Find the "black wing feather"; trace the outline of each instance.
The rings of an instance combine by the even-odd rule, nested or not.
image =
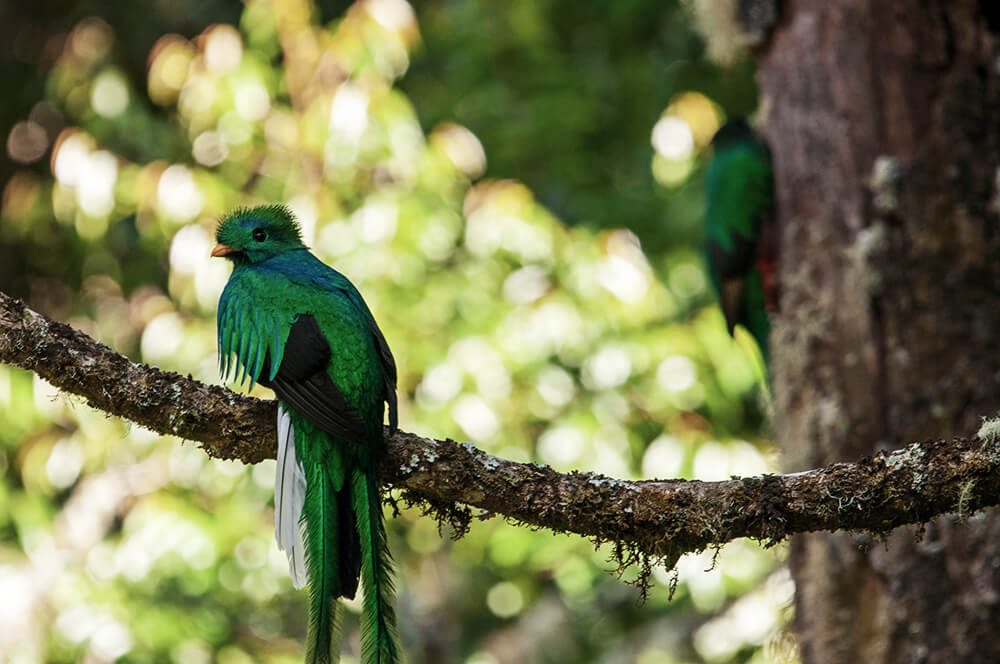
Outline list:
[[[707,247],[710,264],[722,281],[738,277],[743,277],[756,261],[757,255],[757,240],[745,237],[736,231],[732,236],[732,247],[727,249],[713,239],[709,238]]]
[[[372,317],[369,317],[369,327],[375,340],[379,356],[383,377],[385,392],[385,399],[388,405],[390,431],[394,433],[398,427],[397,398],[396,392],[397,376],[397,371],[394,358],[384,336]]]
[[[340,583],[340,596],[349,599],[353,599],[357,591],[360,576],[361,560],[360,536],[356,524],[356,519],[351,492],[351,482],[347,481],[338,494],[337,499],[338,516],[337,525],[339,536],[338,545],[341,557],[339,569]]]
[[[366,438],[366,427],[361,417],[346,401],[343,394],[326,373],[326,367],[331,356],[329,345],[314,317],[309,314],[300,314],[291,326],[281,364],[273,381],[262,375],[259,383],[274,390],[278,397],[298,413],[323,430],[345,440],[363,442]],[[265,374],[270,364],[270,357],[264,357]]]

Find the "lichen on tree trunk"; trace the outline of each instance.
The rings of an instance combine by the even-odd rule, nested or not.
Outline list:
[[[814,467],[892,447],[914,435],[951,436],[975,430],[979,417],[1000,409],[1000,356],[995,338],[1000,327],[1000,42],[996,8],[974,0],[882,1],[852,0],[786,1],[782,18],[760,59],[762,89],[769,112],[764,122],[774,152],[781,235],[781,312],[772,338],[778,432],[789,471]],[[791,565],[797,586],[796,619],[803,662],[1000,662],[1000,515],[960,521],[955,517],[941,518],[922,529],[900,528],[883,545],[855,535],[820,533],[797,536],[792,542]]]

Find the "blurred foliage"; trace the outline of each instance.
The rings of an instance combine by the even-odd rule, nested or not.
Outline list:
[[[8,172],[0,210],[0,287],[141,361],[216,382],[214,312],[229,266],[209,257],[217,216],[239,203],[283,201],[293,207],[316,254],[348,275],[364,293],[395,352],[400,372],[401,426],[424,435],[469,440],[493,454],[626,478],[675,477],[719,479],[774,470],[769,446],[757,433],[759,380],[753,355],[731,341],[709,294],[698,251],[703,151],[725,113],[751,110],[755,99],[750,66],[744,60],[724,70],[708,62],[683,4],[622,2],[598,12],[564,2],[460,3],[374,0],[351,6],[295,0],[252,0],[234,11],[232,3],[135,4],[19,7],[4,29],[16,34],[11,80],[30,79],[31,98],[5,128]],[[0,587],[0,652],[13,662],[300,662],[305,632],[305,594],[291,589],[285,562],[271,540],[273,461],[250,467],[208,459],[200,449],[105,417],[19,370],[0,368]],[[676,597],[667,602],[671,574],[659,569],[650,601],[639,607],[635,590],[610,574],[609,552],[584,540],[483,520],[457,542],[413,509],[388,521],[399,576],[401,637],[411,662],[785,662],[794,654],[784,635],[792,584],[771,553],[745,541],[681,560]],[[346,627],[345,663],[358,651],[357,618]]]
[[[399,87],[419,102],[417,112],[426,127],[453,120],[469,128],[480,138],[489,157],[488,176],[519,178],[531,188],[542,203],[565,222],[599,228],[628,227],[640,237],[646,251],[657,258],[679,244],[697,244],[700,233],[702,195],[699,177],[684,180],[671,187],[657,187],[649,141],[651,128],[677,94],[692,91],[704,94],[728,113],[749,115],[757,102],[750,59],[741,59],[723,70],[705,58],[704,45],[692,28],[688,3],[623,0],[610,5],[577,3],[569,0],[517,0],[508,3],[435,1],[420,5],[420,23],[425,45]],[[714,126],[716,120],[702,117],[700,123]],[[697,136],[702,146],[706,137],[704,132]]]

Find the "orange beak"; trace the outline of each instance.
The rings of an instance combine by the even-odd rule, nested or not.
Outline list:
[[[213,249],[211,253],[211,257],[223,257],[234,253],[238,253],[239,250],[223,244],[217,244]]]

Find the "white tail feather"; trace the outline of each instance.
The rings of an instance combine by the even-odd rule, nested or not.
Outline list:
[[[306,492],[306,477],[296,458],[295,445],[295,432],[290,417],[283,407],[279,406],[277,423],[278,439],[277,465],[275,483],[275,536],[279,549],[287,553],[289,561],[289,568],[293,583],[296,588],[303,588],[307,582],[307,574],[304,556],[305,549],[302,529],[300,523]]]

